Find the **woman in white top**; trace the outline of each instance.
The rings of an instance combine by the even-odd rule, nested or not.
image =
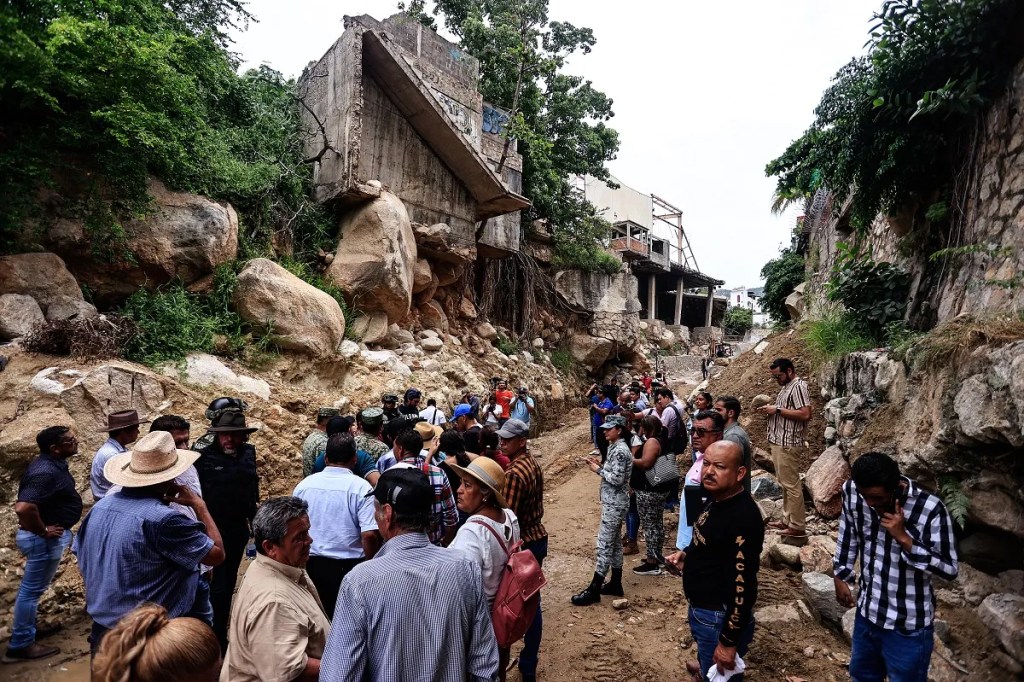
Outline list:
[[[485,418],[485,424],[491,424],[498,425],[503,416],[503,410],[501,405],[497,404],[495,395],[492,392],[487,403],[484,407],[482,412]]]
[[[458,532],[448,548],[460,550],[480,565],[484,592],[489,605],[493,604],[508,560],[509,548],[520,540],[520,531],[517,517],[508,507],[502,495],[505,481],[504,472],[496,461],[486,457],[477,457],[465,467],[449,464],[462,478],[457,493],[457,507],[469,516]],[[504,681],[510,649],[500,649],[500,679]]]

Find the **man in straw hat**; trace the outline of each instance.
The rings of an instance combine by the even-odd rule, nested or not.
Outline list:
[[[77,548],[78,564],[85,585],[86,609],[93,621],[91,643],[94,654],[104,634],[126,614],[143,602],[153,602],[165,606],[171,618],[194,614],[199,563],[215,567],[224,561],[224,548],[218,528],[202,498],[174,483],[174,479],[194,464],[199,455],[193,451],[177,449],[169,432],[151,432],[137,442],[132,450],[110,458],[104,468],[105,479],[122,488],[98,501],[80,525]],[[192,508],[198,519],[193,520],[168,506],[169,501]]]
[[[149,421],[140,418],[136,410],[123,410],[112,413],[107,416],[107,427],[101,431],[108,433],[109,437],[94,455],[90,475],[90,485],[95,501],[102,499],[107,493],[112,483],[104,477],[104,468],[108,460],[115,456],[126,452],[129,445],[137,440],[140,432],[139,425]]]
[[[244,413],[237,410],[228,410],[217,415],[208,431],[214,435],[214,441],[201,451],[196,467],[204,497],[224,539],[225,561],[214,572],[211,582],[211,603],[214,613],[213,629],[221,643],[222,650],[226,650],[228,622],[238,570],[250,535],[251,522],[255,516],[259,498],[259,482],[257,473],[255,448],[247,442],[250,435],[258,429],[247,425]]]
[[[383,474],[372,492],[376,520],[385,543],[373,559],[354,567],[341,584],[334,621],[321,662],[320,680],[327,682],[410,680],[415,679],[459,680],[494,680],[498,673],[498,653],[489,611],[482,587],[480,568],[461,552],[452,552],[432,546],[425,533],[431,522],[434,493],[428,476],[416,468],[394,467]]]

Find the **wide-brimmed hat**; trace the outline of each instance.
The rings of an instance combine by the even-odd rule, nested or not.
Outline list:
[[[122,410],[107,415],[107,427],[100,432],[111,432],[148,422],[151,420],[145,419],[140,419],[136,410]]]
[[[259,429],[255,427],[247,427],[245,416],[241,411],[228,411],[222,413],[216,417],[208,431],[212,433],[236,432],[253,433]]]
[[[504,508],[508,506],[502,494],[505,482],[505,475],[499,464],[494,460],[485,456],[479,456],[470,462],[465,468],[453,463],[445,463],[462,476],[470,476],[494,493],[496,501],[500,507]]]
[[[415,424],[413,428],[425,443],[431,441],[433,438],[438,437],[443,433],[443,429],[440,426],[427,424],[426,420]]]
[[[137,441],[132,450],[116,455],[107,461],[103,471],[104,477],[112,483],[126,488],[143,487],[169,481],[182,474],[199,458],[200,454],[195,451],[176,449],[172,435],[168,432],[156,431],[147,434]]]

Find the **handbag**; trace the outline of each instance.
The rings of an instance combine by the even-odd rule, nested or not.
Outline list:
[[[666,484],[679,479],[679,471],[676,462],[676,453],[663,452],[656,459],[653,466],[644,472],[648,482],[652,487]]]

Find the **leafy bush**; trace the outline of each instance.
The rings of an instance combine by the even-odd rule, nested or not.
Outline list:
[[[851,249],[846,244],[839,244],[839,252],[827,287],[828,299],[842,304],[850,313],[864,333],[879,343],[883,340],[886,327],[891,323],[901,320],[906,309],[910,276],[904,269],[891,263],[875,261]]]
[[[495,344],[499,351],[508,356],[518,353],[520,349],[518,344],[514,341],[499,333],[496,339]]]
[[[870,349],[875,346],[874,340],[864,334],[856,319],[846,311],[833,310],[821,319],[811,321],[802,327],[802,335],[807,344],[813,360],[817,365],[843,357],[853,352]]]
[[[1012,69],[1020,57],[1018,32],[1024,5],[1016,0],[886,0],[875,15],[867,55],[853,60],[838,71],[814,112],[816,117],[809,129],[766,167],[766,174],[777,177],[777,197],[809,196],[822,187],[834,193],[839,207],[851,196],[851,225],[865,230],[879,212],[894,214],[905,206],[926,205],[930,220],[947,220],[954,191],[956,171],[968,157],[962,145],[977,123],[978,115],[1002,93]]]
[[[779,257],[775,258],[764,265],[761,271],[761,277],[765,279],[764,292],[761,299],[762,309],[767,313],[777,322],[783,322],[790,319],[789,313],[785,306],[785,300],[805,278],[805,265],[804,256],[789,247],[781,250]]]
[[[747,308],[737,306],[733,306],[728,308],[723,319],[722,324],[727,333],[735,335],[743,335],[753,327],[753,311]]]
[[[575,364],[575,361],[570,351],[566,349],[560,348],[553,351],[550,356],[550,361],[555,368],[563,372],[571,372]]]
[[[214,336],[218,330],[217,320],[209,314],[209,310],[200,296],[188,292],[179,284],[174,284],[153,292],[141,289],[131,296],[122,308],[121,313],[136,323],[138,331],[126,344],[124,357],[151,365],[184,359],[191,352],[211,352],[214,347]]]
[[[955,477],[948,475],[939,476],[939,493],[952,518],[961,529],[965,527],[970,507],[970,501],[960,482]]]

